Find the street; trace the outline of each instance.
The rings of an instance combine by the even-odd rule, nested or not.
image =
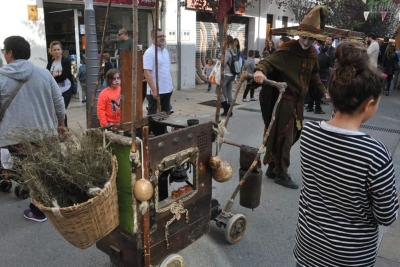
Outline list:
[[[185,260],[185,266],[194,267],[210,266],[221,267],[243,267],[247,266],[258,267],[287,267],[296,266],[292,253],[294,242],[300,190],[288,189],[276,184],[270,179],[263,177],[261,205],[253,211],[239,206],[239,195],[235,200],[232,212],[244,214],[247,219],[247,230],[242,240],[236,244],[228,244],[224,237],[224,229],[216,227],[215,222],[211,222],[210,233],[197,241],[179,253]],[[0,240],[1,254],[0,266],[33,267],[50,267],[54,266],[63,267],[77,266],[98,267],[111,266],[108,256],[98,250],[93,246],[86,250],[77,249],[64,240],[54,229],[49,222],[38,223],[24,219],[22,213],[28,206],[30,200],[20,200],[11,193],[0,192],[0,216],[1,236]],[[400,170],[400,153],[397,148],[400,140],[400,91],[393,91],[389,97],[383,95],[378,113],[360,129],[360,130],[384,142],[392,154],[397,175]],[[262,122],[259,103],[255,102],[240,103],[234,109],[234,116],[229,120],[227,140],[256,147],[260,145],[264,127]],[[222,184],[213,181],[213,198],[217,198],[223,208],[237,185],[239,164],[239,148],[223,144],[221,156],[233,165],[235,174],[231,180]],[[196,106],[198,102],[214,99],[214,94],[208,94],[203,90],[175,91],[173,105],[176,112],[185,113],[184,106]],[[299,141],[293,147],[291,153],[291,165],[289,171],[294,181],[301,184]],[[305,112],[306,120],[313,119],[329,119],[331,112],[330,106],[324,105],[325,115],[317,115]],[[84,118],[84,109],[82,105],[68,109],[69,118]],[[386,230],[382,228],[381,235]],[[263,167],[264,173],[267,167]],[[78,116],[79,111],[83,113]]]

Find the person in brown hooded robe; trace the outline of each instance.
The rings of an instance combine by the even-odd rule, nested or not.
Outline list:
[[[291,32],[288,34],[300,36],[299,40],[293,40],[283,44],[274,54],[260,61],[255,69],[254,82],[262,83],[266,77],[273,77],[279,82],[286,82],[288,86],[276,111],[276,119],[272,126],[271,131],[266,146],[266,153],[264,157],[263,163],[268,165],[266,176],[274,180],[276,183],[289,188],[297,189],[298,185],[292,180],[288,170],[290,163],[290,150],[292,146],[298,139],[302,129],[304,97],[307,92],[309,87],[317,88],[322,96],[325,89],[319,77],[318,56],[316,49],[312,45],[315,39],[325,40],[326,36],[321,34],[324,24],[324,17],[329,13],[325,6],[315,6],[302,22],[296,31]],[[268,107],[263,109],[272,111],[274,103],[270,103]]]

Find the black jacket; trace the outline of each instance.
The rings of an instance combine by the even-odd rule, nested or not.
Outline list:
[[[328,80],[329,78],[330,72],[329,68],[332,67],[332,63],[330,57],[324,53],[322,52],[318,54],[319,70],[319,75],[321,80]]]
[[[61,61],[62,69],[63,69],[61,75],[59,76],[54,77],[57,83],[60,83],[69,78],[72,84],[71,77],[72,79],[71,68],[71,62],[69,58],[65,58],[63,57]],[[49,61],[46,68],[51,72],[51,68],[52,64],[54,61],[54,59],[53,59]]]

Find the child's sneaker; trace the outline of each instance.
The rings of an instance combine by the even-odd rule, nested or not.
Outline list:
[[[257,101],[257,99],[255,99],[254,97],[249,100],[251,101]]]
[[[30,209],[26,209],[25,211],[24,209],[24,217],[29,220],[32,220],[38,222],[45,222],[47,220],[46,216],[38,216],[34,215]]]
[[[208,87],[207,92],[210,92],[211,88],[209,88]]]
[[[246,99],[242,99],[242,102],[248,102],[250,101]]]

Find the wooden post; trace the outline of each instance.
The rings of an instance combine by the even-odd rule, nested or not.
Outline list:
[[[150,212],[151,211],[147,210],[143,217],[143,241],[144,257],[145,267],[150,267]],[[144,172],[144,179],[150,180],[149,173],[149,163],[150,159],[149,150],[149,128],[150,127],[147,126],[143,127],[142,135],[143,144],[143,154],[142,165]]]

